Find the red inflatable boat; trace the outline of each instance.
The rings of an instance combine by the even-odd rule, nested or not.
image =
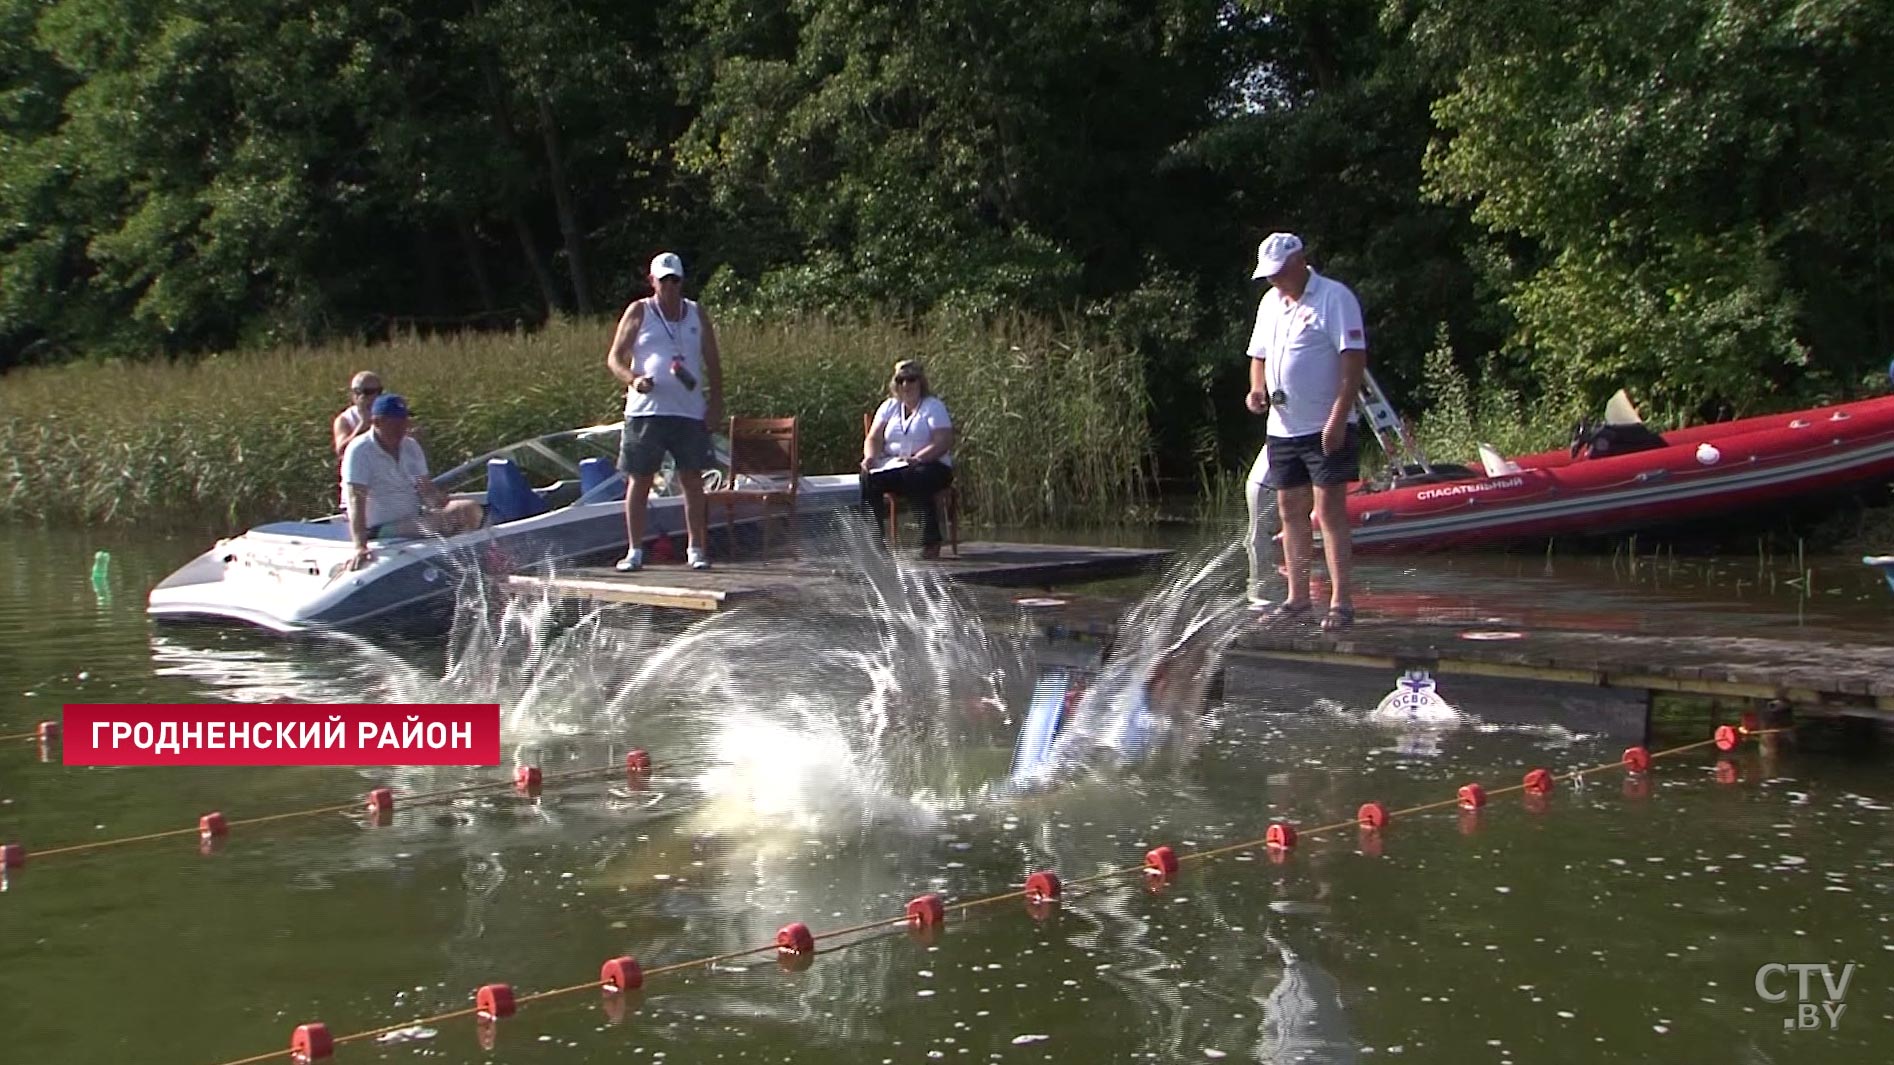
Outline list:
[[[1464,476],[1382,488],[1365,483],[1352,490],[1347,502],[1355,546],[1360,550],[1432,548],[1576,534],[1611,533],[1786,503],[1802,497],[1894,477],[1894,395],[1850,403],[1695,427],[1661,434],[1662,446],[1603,456],[1574,456],[1568,449],[1485,463],[1486,473],[1455,467]]]

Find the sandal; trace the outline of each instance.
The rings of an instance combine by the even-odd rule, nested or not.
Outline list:
[[[1312,604],[1307,602],[1299,603],[1283,602],[1266,612],[1261,620],[1267,623],[1279,623],[1288,621],[1304,619],[1310,616],[1312,612]]]
[[[1321,630],[1327,632],[1333,632],[1345,630],[1352,627],[1354,620],[1354,609],[1351,605],[1342,607],[1331,607],[1321,622]]]

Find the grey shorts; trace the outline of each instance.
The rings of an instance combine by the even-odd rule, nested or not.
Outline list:
[[[621,440],[619,469],[631,477],[656,474],[662,467],[664,456],[668,451],[679,471],[701,471],[713,465],[710,435],[703,419],[661,415],[627,418]]]

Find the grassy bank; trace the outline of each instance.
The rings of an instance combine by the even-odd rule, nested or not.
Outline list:
[[[529,334],[484,334],[222,355],[187,364],[158,362],[72,365],[12,373],[0,385],[0,454],[5,456],[0,518],[116,523],[218,520],[236,526],[261,520],[333,512],[337,475],[329,440],[329,421],[345,403],[345,383],[357,369],[374,369],[414,406],[416,425],[436,471],[510,440],[621,417],[624,392],[602,365],[613,321],[563,321]],[[859,459],[861,416],[883,397],[891,366],[897,358],[921,358],[960,428],[964,520],[1013,524],[1118,517],[1139,506],[1149,444],[1143,385],[1137,353],[1047,323],[1017,320],[926,325],[722,322],[727,414],[801,417],[807,472],[852,472]]]

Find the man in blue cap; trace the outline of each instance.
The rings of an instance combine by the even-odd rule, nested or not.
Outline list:
[[[402,395],[385,393],[377,397],[371,407],[371,430],[349,442],[342,457],[341,478],[346,496],[350,535],[356,552],[348,567],[357,570],[372,561],[369,540],[411,538],[431,533],[446,536],[479,528],[484,517],[480,504],[468,499],[448,499],[430,478],[426,458],[420,445],[409,433],[409,410]]]

